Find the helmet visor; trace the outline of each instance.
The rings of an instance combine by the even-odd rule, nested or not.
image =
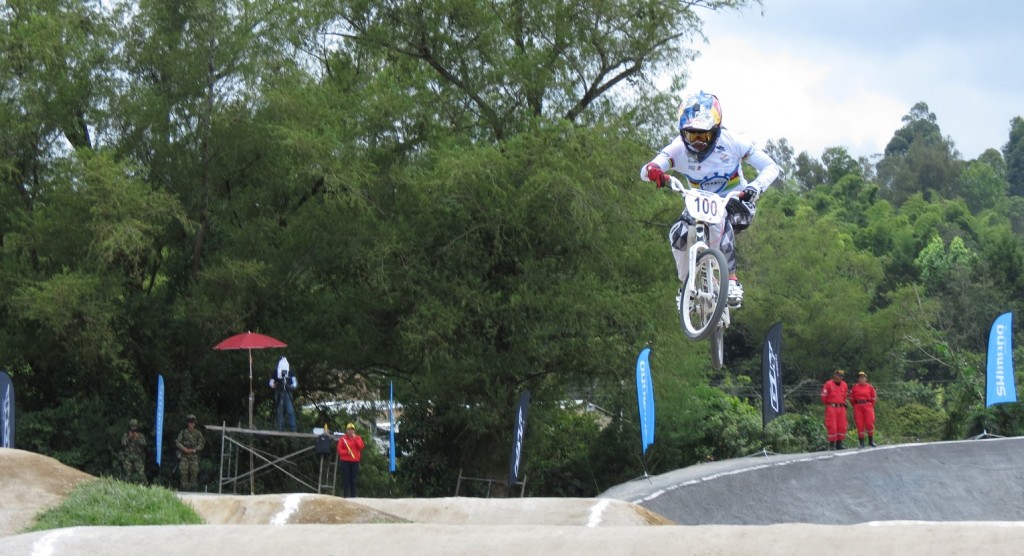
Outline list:
[[[706,147],[711,143],[713,136],[713,132],[709,130],[683,130],[682,134],[685,141],[689,144],[695,147]]]

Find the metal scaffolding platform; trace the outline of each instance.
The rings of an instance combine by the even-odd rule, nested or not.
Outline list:
[[[338,454],[332,445],[329,455],[320,455],[316,453],[316,442],[320,435],[309,433],[288,432],[229,427],[225,425],[205,425],[206,430],[221,432],[221,453],[219,469],[218,493],[223,493],[225,486],[230,486],[232,492],[237,493],[238,483],[248,480],[251,494],[255,494],[255,479],[258,474],[279,472],[290,478],[312,492],[334,494],[338,467]],[[300,439],[308,441],[303,447],[283,455],[274,454],[256,447],[256,440],[261,437]],[[318,475],[315,481],[309,476],[301,476],[295,463],[304,457],[318,458]],[[248,455],[249,464],[247,470],[240,470],[240,461],[244,454]],[[332,443],[337,441],[332,435]],[[284,465],[288,465],[293,469],[288,469]]]

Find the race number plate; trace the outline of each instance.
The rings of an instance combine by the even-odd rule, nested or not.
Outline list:
[[[727,215],[726,206],[728,202],[727,198],[722,197],[717,194],[699,189],[687,189],[684,194],[686,207],[689,214],[697,220],[715,224],[721,223]]]

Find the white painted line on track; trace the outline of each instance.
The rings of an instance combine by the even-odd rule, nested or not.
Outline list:
[[[863,454],[901,447],[914,446],[923,446],[929,444],[939,444],[940,442],[926,443],[891,445],[868,449],[853,449],[837,451],[831,451],[825,454],[820,454],[788,460],[755,465],[729,471],[721,472],[675,484],[655,491],[643,497],[630,501],[635,504],[642,504],[653,500],[671,491],[681,488],[714,480],[719,478],[731,476],[773,467],[778,467],[840,457],[856,456],[858,454]]]
[[[294,493],[285,497],[282,510],[271,518],[270,524],[275,525],[283,525],[287,523],[290,516],[297,511],[301,500],[306,495],[303,493]]]
[[[587,527],[596,527],[600,525],[602,515],[604,511],[610,503],[611,499],[602,499],[591,508],[589,520],[588,519]]]

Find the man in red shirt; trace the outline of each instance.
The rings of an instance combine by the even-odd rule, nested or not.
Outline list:
[[[852,386],[849,396],[853,404],[855,421],[858,433],[859,444],[862,449],[865,445],[865,435],[866,433],[870,447],[877,447],[873,440],[875,417],[874,407],[877,397],[874,387],[868,383],[866,373],[862,371],[858,373],[856,384]]]
[[[821,400],[825,407],[825,422],[830,446],[830,450],[843,450],[842,442],[846,435],[847,427],[847,405],[848,385],[842,380],[846,371],[836,368],[831,379],[824,383],[821,393]]]
[[[354,424],[350,423],[346,427],[346,434],[339,439],[337,446],[337,451],[339,455],[339,466],[342,474],[343,488],[343,497],[348,498],[356,498],[356,480],[359,472],[361,453],[365,446],[364,440],[356,432]]]

